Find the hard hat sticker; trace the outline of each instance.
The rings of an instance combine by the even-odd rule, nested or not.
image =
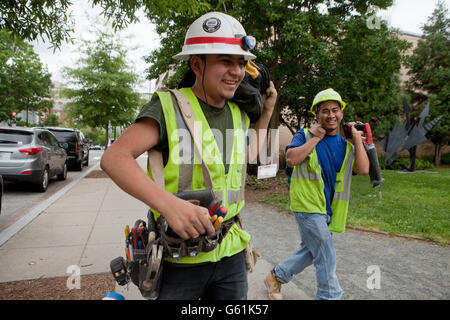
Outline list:
[[[211,33],[215,32],[219,29],[221,25],[221,21],[217,18],[208,18],[208,19],[204,21],[203,26],[204,31]]]

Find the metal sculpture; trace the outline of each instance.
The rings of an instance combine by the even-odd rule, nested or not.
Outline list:
[[[397,120],[396,124],[388,136],[379,142],[380,145],[386,153],[385,158],[385,164],[389,166],[396,161],[398,161],[398,149],[402,147],[400,151],[408,150],[410,157],[410,163],[406,170],[413,172],[415,167],[416,149],[417,145],[427,141],[426,135],[436,123],[440,120],[441,116],[438,117],[424,125],[425,118],[429,116],[430,103],[429,101],[419,116],[418,124],[411,122],[410,115],[411,109],[406,99],[403,100],[403,109],[406,119],[403,125]]]

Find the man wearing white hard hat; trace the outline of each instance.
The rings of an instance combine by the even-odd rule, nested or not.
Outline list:
[[[176,234],[188,243],[202,237],[213,237],[216,232],[207,209],[174,196],[180,192],[212,189],[215,195],[228,210],[222,224],[229,226],[223,237],[211,251],[193,252],[181,257],[169,256],[164,262],[158,299],[227,299],[234,300],[247,298],[248,285],[244,251],[250,240],[250,235],[233,222],[244,205],[244,194],[247,157],[248,153],[244,137],[250,125],[249,117],[238,105],[230,101],[243,79],[247,61],[256,58],[249,50],[255,47],[255,38],[247,36],[243,27],[234,17],[218,12],[211,12],[195,20],[187,31],[182,51],[173,57],[178,60],[188,60],[190,71],[195,77],[190,85],[176,91],[158,91],[142,109],[135,122],[105,153],[100,165],[122,189],[148,205],[152,210],[155,221],[161,215]],[[161,150],[164,166],[163,189],[152,180],[158,173],[151,164],[146,175],[134,160],[148,150]],[[264,107],[260,116],[254,125],[253,129],[267,129],[276,101],[277,93],[271,81],[270,86],[263,95]],[[201,142],[190,136],[182,136],[190,129],[187,123],[193,115]],[[180,105],[180,99],[186,99],[193,112],[187,115]],[[231,143],[227,143],[227,131],[236,133],[231,135]],[[200,161],[197,151],[199,143],[202,150]],[[204,173],[210,171],[210,182]],[[266,139],[263,133],[258,139]],[[202,153],[205,149],[211,152]]]

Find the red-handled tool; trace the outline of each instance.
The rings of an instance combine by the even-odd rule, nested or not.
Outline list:
[[[147,229],[143,226],[140,226],[139,229],[139,234],[142,241],[142,245],[144,250],[146,247],[147,242],[148,240],[148,236],[146,230]]]
[[[374,144],[371,129],[369,123],[357,123],[352,122],[344,124],[344,134],[347,139],[352,138],[351,129],[352,125],[354,125],[356,129],[365,133],[365,137],[362,137],[363,144],[367,154],[370,163],[369,174],[371,183],[374,187],[378,187],[379,198],[382,199],[381,189],[381,185],[384,181],[381,175],[381,170],[379,165],[377,153],[376,148]]]
[[[137,231],[135,227],[132,228],[133,241],[134,249],[139,249],[138,242],[138,240]]]

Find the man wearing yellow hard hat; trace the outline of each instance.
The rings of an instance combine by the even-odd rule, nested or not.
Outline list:
[[[352,171],[360,175],[366,175],[369,171],[369,161],[362,143],[361,133],[352,126],[352,142],[347,141],[339,134],[339,126],[343,117],[346,104],[335,90],[330,88],[317,93],[310,108],[318,124],[309,129],[305,128],[300,129],[294,136],[290,145],[286,147],[286,156],[287,164],[294,167],[291,178],[290,193],[290,208],[297,222],[302,242],[300,248],[286,260],[280,263],[266,276],[265,283],[269,292],[269,298],[275,300],[282,299],[281,285],[290,281],[294,275],[300,273],[307,267],[313,264],[316,270],[317,288],[316,299],[339,299],[343,293],[335,272],[336,268],[336,257],[331,233],[344,233],[350,193],[350,186]]]

